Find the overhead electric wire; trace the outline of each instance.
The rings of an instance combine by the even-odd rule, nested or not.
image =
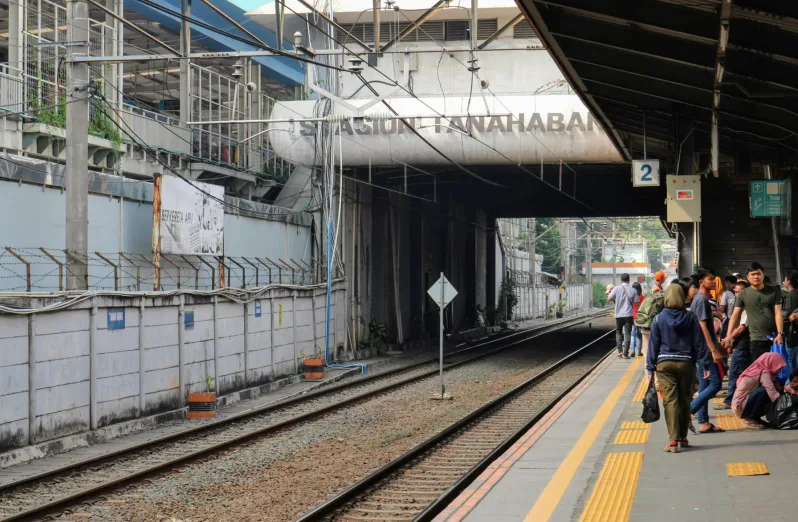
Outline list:
[[[328,68],[342,72],[350,72],[342,68],[318,62],[288,51],[284,51],[237,35],[196,19],[193,17],[184,15],[180,12],[171,9],[156,3],[150,0],[139,0],[140,2],[183,20],[203,28],[236,40],[254,47],[273,52],[277,55],[287,57],[298,61]]]

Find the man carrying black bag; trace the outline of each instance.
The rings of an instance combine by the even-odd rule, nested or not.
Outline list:
[[[681,284],[673,283],[665,291],[663,311],[657,315],[652,324],[646,364],[649,375],[656,371],[662,397],[670,443],[664,449],[669,452],[678,453],[679,449],[688,447],[687,434],[690,423],[690,406],[697,361],[708,372],[707,368],[712,364],[712,359],[707,348],[696,317],[684,309],[685,299],[685,291]],[[652,413],[644,410],[643,421]]]

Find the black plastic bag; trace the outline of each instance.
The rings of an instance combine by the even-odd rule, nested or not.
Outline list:
[[[781,429],[794,429],[798,428],[798,397],[792,395],[787,393],[782,393],[778,399],[770,404],[766,416],[767,422],[772,428]]]
[[[646,423],[652,423],[658,421],[660,417],[660,411],[658,397],[656,389],[654,376],[652,375],[649,380],[648,388],[642,401],[643,407],[643,411],[641,417],[642,421]]]

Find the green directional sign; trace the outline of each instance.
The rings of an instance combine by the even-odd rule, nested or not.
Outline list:
[[[753,180],[749,182],[749,201],[751,217],[779,217],[788,215],[787,202],[789,201],[790,185],[790,180]]]

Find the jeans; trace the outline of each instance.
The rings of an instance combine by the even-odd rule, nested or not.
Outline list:
[[[762,341],[756,340],[750,340],[751,361],[754,362],[762,355],[771,351],[772,342],[768,340]]]
[[[727,396],[724,401],[727,405],[731,406],[733,396],[736,389],[736,383],[739,377],[751,363],[751,356],[749,350],[735,349],[732,353],[730,367],[729,365]]]
[[[660,388],[664,410],[664,414],[669,435],[670,441],[686,440],[690,419],[690,401],[692,394],[695,365],[688,361],[664,361],[657,364],[656,373]]]
[[[631,317],[616,317],[616,344],[619,355],[621,353],[628,356],[631,337],[631,333],[633,322],[633,318]]]
[[[692,400],[690,407],[691,414],[697,413],[697,419],[699,423],[709,423],[708,406],[709,401],[721,390],[722,381],[717,364],[713,363],[709,370],[709,378],[705,379],[703,370],[698,364],[696,367],[699,383],[699,393],[697,397]]]
[[[743,419],[750,420],[759,421],[762,416],[765,415],[767,408],[771,401],[766,389],[762,386],[760,386],[750,394],[747,400],[741,416]]]
[[[633,324],[631,332],[630,348],[631,354],[642,355],[643,346],[642,345],[642,330]]]

